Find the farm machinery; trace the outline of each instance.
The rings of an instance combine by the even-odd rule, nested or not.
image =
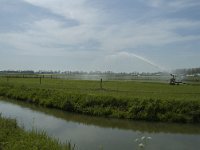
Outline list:
[[[169,74],[173,77],[170,79],[170,83],[168,84],[173,85],[178,85],[182,83],[181,81],[177,81],[176,79],[176,75],[172,74]]]

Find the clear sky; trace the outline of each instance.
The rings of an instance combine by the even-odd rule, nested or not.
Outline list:
[[[200,67],[200,0],[0,0],[0,70],[66,70],[99,71],[130,72],[136,71],[141,72],[150,72],[180,68]]]

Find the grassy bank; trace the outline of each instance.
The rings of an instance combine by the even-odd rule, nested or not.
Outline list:
[[[80,113],[90,115],[110,117],[152,121],[175,122],[191,122],[195,123],[200,122],[200,85],[187,85],[171,86],[167,84],[161,83],[124,82],[112,81],[103,82],[103,89],[100,89],[98,81],[59,80],[51,79],[43,79],[41,85],[38,81],[38,79],[14,79],[14,78],[7,81],[1,78],[0,87],[0,95],[10,98],[30,102],[47,107],[52,107],[71,112]]]
[[[60,144],[58,141],[50,138],[44,133],[38,133],[37,131],[33,131],[27,132],[17,126],[16,120],[3,118],[0,115],[0,149],[3,150],[51,150],[70,150],[69,146]]]

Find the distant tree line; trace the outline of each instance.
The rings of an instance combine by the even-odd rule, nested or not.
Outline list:
[[[5,71],[0,71],[0,74],[34,74],[35,72],[31,70],[23,70],[23,71],[21,70],[17,71],[13,70],[3,70]]]
[[[92,71],[88,72],[82,71],[62,71],[64,72],[60,71],[48,71],[42,70],[38,71],[28,70],[2,70],[4,71],[0,71],[0,74],[52,74],[50,75],[54,74],[71,75],[101,75],[122,76],[136,76],[140,75],[142,76],[157,75],[164,74],[161,72],[152,73],[144,72],[141,73],[137,72],[129,72],[131,73],[124,72],[120,72],[118,73],[110,71],[103,71],[105,72],[99,71]]]
[[[57,74],[72,75],[137,75],[140,73],[136,72],[129,73],[123,72],[117,73],[110,71],[100,72],[102,71],[92,71],[88,72],[84,71],[62,71],[64,72],[60,71],[49,71],[41,70],[37,71],[29,70],[2,70],[4,71],[0,71],[0,74]],[[146,75],[150,73],[142,73],[140,74],[144,74]]]
[[[0,70],[0,74],[55,74],[72,75],[104,75],[121,76],[155,76],[161,76],[169,74],[170,73],[164,72],[156,72],[152,73],[146,72],[138,73],[140,72],[129,72],[131,73],[124,72],[120,72],[118,73],[110,71],[103,71],[105,72],[99,71],[92,71],[88,72],[84,71],[63,71],[41,70],[37,71],[29,70],[2,70],[1,72]],[[200,68],[190,68],[186,69],[177,69],[172,72],[176,74],[191,75],[200,74]]]
[[[200,74],[200,68],[191,68],[187,69],[177,69],[173,72],[177,74],[182,74],[187,75],[185,74],[189,75]]]

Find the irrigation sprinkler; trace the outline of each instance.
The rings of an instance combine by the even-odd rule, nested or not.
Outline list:
[[[173,77],[170,79],[170,83],[168,84],[173,85],[178,85],[183,82],[179,81],[176,81],[176,75],[172,74],[169,74]]]

